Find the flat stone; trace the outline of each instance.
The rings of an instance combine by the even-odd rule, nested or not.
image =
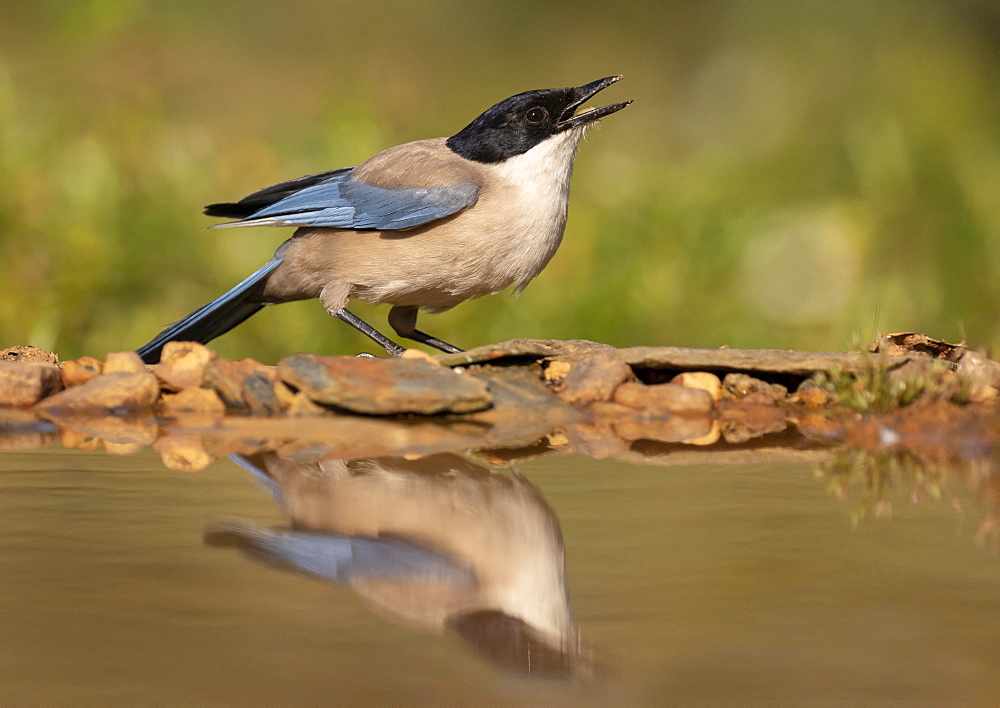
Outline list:
[[[666,416],[677,413],[707,413],[713,409],[713,400],[711,394],[703,389],[691,388],[672,383],[649,385],[627,382],[622,384],[615,390],[613,398],[615,402],[633,409],[640,410],[650,416]]]
[[[103,374],[83,384],[65,390],[43,400],[35,406],[35,410],[48,417],[66,412],[97,412],[118,409],[134,410],[148,407],[155,403],[159,395],[159,382],[152,373],[113,372]]]
[[[533,359],[554,358],[569,361],[601,351],[613,351],[610,345],[583,340],[560,340],[520,338],[498,343],[486,345],[463,352],[452,354],[442,354],[435,357],[439,362],[452,367],[492,361],[507,358],[522,358]]]
[[[154,374],[163,382],[165,388],[176,391],[199,387],[203,384],[205,368],[209,361],[218,357],[216,353],[199,343],[195,342],[169,342],[163,347],[160,362],[153,367]]]
[[[0,361],[0,406],[21,407],[33,405],[47,396],[62,389],[63,385],[58,366],[48,363],[9,361]]]
[[[100,375],[103,371],[104,366],[103,362],[93,357],[85,356],[79,359],[66,361],[61,366],[61,374],[64,386],[68,387],[80,385]]]
[[[616,388],[628,379],[634,377],[632,369],[613,352],[600,352],[573,363],[564,380],[563,389],[558,393],[562,399],[575,404],[583,405],[596,401],[606,401],[611,398]]]
[[[667,369],[723,372],[727,371],[784,373],[799,376],[809,376],[816,372],[828,370],[836,366],[847,372],[862,371],[870,357],[856,352],[808,352],[765,349],[753,350],[723,348],[717,349],[642,346],[619,349],[619,356],[634,368]],[[885,355],[887,366],[898,366],[908,361],[909,355]]]
[[[484,382],[422,359],[379,359],[341,356],[320,356],[301,354],[283,359],[278,366],[278,378],[320,403],[335,406],[359,413],[382,415],[409,413],[433,414],[438,413],[462,413],[481,410],[489,406],[492,400]]]

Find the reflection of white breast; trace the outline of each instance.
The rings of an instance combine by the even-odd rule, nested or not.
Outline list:
[[[472,586],[419,578],[366,576],[350,580],[355,591],[369,602],[398,619],[441,630],[450,618],[481,610],[495,610],[525,622],[556,647],[573,637],[574,630],[566,584],[563,540],[556,516],[530,483],[478,466],[454,455],[434,455],[417,461],[377,457],[351,462],[324,459],[310,474],[282,473],[281,468],[294,469],[294,464],[269,457],[268,470],[280,483],[286,509],[298,528],[380,538],[397,538],[437,552],[471,571],[475,581]]]
[[[552,137],[523,154],[512,157],[490,168],[497,190],[505,196],[503,236],[508,245],[505,269],[519,291],[544,268],[559,246],[565,229],[571,175],[576,151],[584,130],[580,128],[567,130]]]

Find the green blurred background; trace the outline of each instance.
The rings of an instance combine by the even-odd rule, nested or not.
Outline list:
[[[551,264],[520,298],[491,296],[421,320],[423,328],[466,347],[518,336],[593,339],[621,346],[643,344],[835,349],[857,346],[879,331],[913,330],[1000,350],[1000,2],[993,0],[622,2],[402,2],[123,0],[3,1],[0,10],[0,345],[31,344],[71,357],[139,346],[162,328],[235,284],[266,260],[291,230],[208,230],[202,204],[233,199],[277,181],[358,162],[398,142],[452,134],[496,100],[527,89],[573,85],[618,72],[627,78],[600,97],[604,103],[633,97],[635,103],[590,134],[578,157],[565,242]],[[253,356],[268,363],[292,352],[348,353],[372,347],[312,301],[269,308],[212,345],[229,357]],[[354,310],[383,331],[387,309],[358,304]]]

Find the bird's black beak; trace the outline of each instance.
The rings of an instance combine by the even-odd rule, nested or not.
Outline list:
[[[577,115],[576,110],[584,103],[602,90],[623,78],[619,75],[600,79],[570,90],[572,97],[572,101],[564,110],[556,126],[557,130],[560,131],[590,123],[620,110],[630,104],[631,100],[587,110]]]

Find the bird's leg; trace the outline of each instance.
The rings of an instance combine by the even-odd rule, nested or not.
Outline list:
[[[415,328],[418,310],[415,306],[397,306],[392,307],[388,316],[388,321],[396,333],[402,337],[416,341],[435,348],[447,353],[459,353],[463,350],[451,344],[423,332]]]
[[[394,357],[399,357],[406,349],[386,337],[376,330],[370,325],[349,311],[345,308],[340,308],[334,309],[328,308],[327,312],[331,315],[347,323],[366,335],[384,348],[388,354]]]

